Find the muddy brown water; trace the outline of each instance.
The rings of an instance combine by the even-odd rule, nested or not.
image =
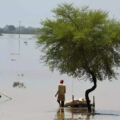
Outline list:
[[[90,115],[84,112],[79,109],[71,109],[65,108],[61,110],[58,105],[54,96],[57,90],[57,86],[60,79],[64,79],[67,89],[66,97],[66,101],[71,99],[72,94],[75,94],[75,99],[80,99],[78,98],[84,97],[84,93],[86,89],[93,85],[87,79],[83,82],[83,78],[79,80],[73,78],[66,75],[62,75],[57,71],[51,72],[45,64],[40,61],[40,56],[44,53],[41,53],[41,48],[38,48],[36,43],[37,39],[32,35],[21,35],[20,39],[18,35],[11,35],[5,34],[2,36],[0,36],[0,91],[2,96],[0,99],[0,119],[3,120],[120,120],[120,106],[119,102],[120,100],[120,96],[119,92],[120,90],[119,86],[120,82],[118,75],[118,80],[114,80],[111,82],[108,81],[98,82],[98,86],[96,90],[90,95],[91,102],[94,94],[96,103],[96,114]],[[13,87],[14,82],[24,83],[25,88]],[[10,100],[5,96],[1,93],[13,98]],[[120,69],[115,69],[119,73]]]

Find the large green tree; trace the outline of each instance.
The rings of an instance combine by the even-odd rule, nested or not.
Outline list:
[[[45,54],[42,57],[42,59],[52,70],[57,69],[62,73],[65,73],[69,75],[74,77],[81,78],[82,76],[86,76],[93,84],[93,86],[85,91],[85,96],[87,101],[88,107],[88,111],[91,112],[90,102],[89,97],[89,93],[97,88],[97,81],[100,80],[100,81],[108,79],[109,80],[116,76],[115,71],[115,67],[119,67],[120,63],[120,28],[120,22],[119,22],[114,19],[110,19],[107,12],[100,10],[92,10],[87,7],[79,8],[74,7],[72,4],[60,4],[57,8],[53,10],[54,16],[52,19],[47,19],[41,22],[42,26],[39,30],[38,43],[39,44],[41,44],[43,49],[42,49]]]

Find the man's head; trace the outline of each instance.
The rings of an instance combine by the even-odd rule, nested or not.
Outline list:
[[[60,80],[60,83],[63,84],[64,82],[64,80]]]

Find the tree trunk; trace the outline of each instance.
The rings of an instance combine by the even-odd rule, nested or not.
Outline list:
[[[88,108],[88,112],[91,112],[91,108],[89,96],[89,93],[95,90],[97,86],[97,82],[96,77],[93,73],[92,75],[92,79],[94,84],[93,87],[87,90],[86,89],[85,96]]]

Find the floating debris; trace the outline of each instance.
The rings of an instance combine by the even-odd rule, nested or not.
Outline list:
[[[22,88],[26,88],[24,84],[25,83],[15,82],[13,84],[14,89],[15,87]]]
[[[21,76],[23,77],[24,75],[22,72]]]
[[[27,45],[29,43],[26,41],[24,41],[24,44]]]
[[[17,74],[17,76],[20,76],[20,74]]]
[[[19,76],[24,77],[24,74],[22,72],[21,74],[17,74],[17,76],[18,76],[21,77]]]
[[[11,59],[11,61],[16,61],[16,59]]]
[[[11,55],[21,55],[18,53],[11,53]]]

